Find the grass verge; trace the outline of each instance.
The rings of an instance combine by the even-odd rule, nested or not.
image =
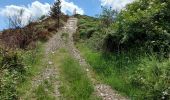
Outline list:
[[[24,54],[22,54],[23,62],[25,65],[26,67],[27,65],[27,72],[25,76],[26,76],[24,81],[17,86],[17,90],[19,94],[20,97],[24,96],[26,93],[27,92],[32,88],[32,84],[31,84],[33,77],[34,77],[39,74],[40,71],[41,73],[41,69],[42,70],[46,67],[43,62],[44,59],[41,58],[44,58],[44,49],[43,44],[39,42],[38,45],[39,46],[35,48],[35,49],[27,51],[20,51]]]
[[[100,80],[109,85],[114,89],[118,91],[123,95],[127,95],[133,100],[160,100],[160,98],[164,98],[162,99],[167,100],[169,99],[170,86],[169,82],[169,78],[170,72],[169,74],[170,66],[169,68],[170,63],[169,60],[158,61],[155,57],[154,55],[150,55],[150,56],[143,54],[140,52],[135,52],[135,51],[118,54],[114,54],[106,55],[108,54],[103,54],[100,52],[94,51],[90,49],[85,45],[80,43],[81,44],[77,44],[77,46],[86,60],[97,74]]]
[[[54,61],[55,65],[58,65],[60,70],[60,76],[62,83],[60,89],[61,95],[62,93],[62,98],[68,100],[96,100],[96,96],[95,98],[92,94],[94,92],[93,87],[91,83],[87,77],[86,73],[84,72],[78,62],[73,59],[65,49],[61,49],[60,51],[53,55],[53,63]]]

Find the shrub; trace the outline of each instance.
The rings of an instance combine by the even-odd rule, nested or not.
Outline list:
[[[49,37],[50,34],[47,30],[44,29],[40,30],[38,33],[37,31],[37,36],[39,40],[43,41],[47,41]]]
[[[9,51],[5,51],[7,50],[3,51],[2,51],[0,55],[1,59],[0,60],[0,89],[1,87],[0,92],[0,99],[3,100],[17,100],[18,98],[18,94],[16,88],[16,87],[20,81],[21,83],[25,77],[24,76],[26,72],[26,67],[23,65],[22,60],[20,55],[15,52]]]
[[[77,32],[73,35],[74,41],[85,40],[91,38],[94,33],[94,32],[98,30],[99,20],[96,18],[91,17],[87,16],[75,15],[78,19],[79,18],[78,24],[78,28]]]
[[[170,66],[169,68],[170,64],[169,61],[160,62],[156,61],[158,60],[152,59],[152,61],[144,61],[140,64],[139,65],[138,69],[129,77],[130,79],[130,84],[135,87],[140,89],[144,91],[143,96],[141,98],[145,99],[164,100],[169,100],[170,98]]]
[[[11,52],[6,52],[3,56],[1,64],[2,68],[1,66],[2,69],[6,69],[10,71],[11,72],[16,71],[22,73],[26,72],[25,71],[25,68],[23,64],[22,63],[22,59],[20,58],[19,57],[17,53],[10,51]]]
[[[136,47],[136,46],[141,47],[146,47],[144,48],[149,50],[148,51],[152,50],[155,52],[159,52],[164,51],[167,55],[169,51],[170,53],[170,36],[169,31],[170,33],[170,26],[169,28],[170,23],[170,19],[166,19],[170,17],[169,12],[170,10],[169,5],[170,5],[169,1],[163,0],[165,1],[155,0],[156,1],[148,0],[149,1],[144,0],[140,0],[133,2],[134,3],[128,5],[125,9],[120,12],[117,17],[115,23],[109,27],[112,27],[113,30],[112,35],[111,40],[115,41],[114,43],[112,42],[106,42],[110,40],[110,38],[106,39],[105,43],[109,45],[111,47],[109,48],[115,47],[115,44],[117,44],[117,46],[120,46],[125,49]],[[116,38],[116,42],[115,40]]]
[[[111,6],[110,8],[102,7],[102,12],[100,16],[99,15],[99,19],[100,19],[102,24],[100,25],[103,27],[108,27],[114,22],[117,15],[117,11],[116,10],[112,10]]]
[[[1,74],[0,79],[0,89],[1,87],[0,92],[0,99],[3,100],[17,100],[18,98],[18,97],[17,94],[18,96],[16,89],[16,85],[17,81],[14,79],[16,75],[14,73],[10,73],[9,71],[5,69]]]

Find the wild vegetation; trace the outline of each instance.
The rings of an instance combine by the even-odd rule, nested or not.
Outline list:
[[[28,51],[22,50],[15,50],[11,49],[7,51],[7,50],[2,49],[1,51],[0,58],[1,56],[0,62],[1,66],[0,68],[1,72],[0,81],[1,85],[0,83],[1,90],[0,95],[0,99],[5,100],[16,100],[18,99],[20,94],[20,90],[18,90],[18,87],[27,80],[31,77],[36,74],[39,69],[40,71],[40,68],[36,68],[35,66],[40,65],[40,61],[41,62],[39,57],[43,57],[41,47],[37,47],[36,49],[32,50],[26,50]]]
[[[50,14],[52,17],[57,19],[57,24],[56,27],[57,25],[59,29],[60,23],[59,25],[60,21],[61,9],[61,1],[59,0],[57,0],[53,5],[51,8],[51,10]]]
[[[103,8],[103,12],[99,15],[98,19],[76,15],[79,19],[79,23],[77,32],[74,37],[78,47],[82,53],[82,54],[93,68],[95,72],[99,75],[100,79],[104,82],[110,85],[114,88],[133,99],[146,100],[144,99],[153,100],[159,100],[161,99],[166,100],[170,99],[170,72],[169,74],[170,66],[169,56],[170,52],[170,26],[169,28],[170,21],[168,18],[170,17],[169,13],[170,9],[170,2],[167,0],[159,1],[161,0],[138,0],[128,5],[120,11],[115,11],[109,8]],[[107,25],[107,19],[112,19]],[[90,28],[93,31],[89,31]]]
[[[108,85],[120,92],[123,95],[127,96],[133,100],[170,100],[170,18],[170,0],[137,0],[127,6],[121,10],[117,11],[107,7],[102,7],[103,10],[101,14],[96,17],[91,17],[83,15],[74,15],[79,19],[77,32],[73,35],[74,41],[81,54],[86,60],[92,68],[87,69],[81,68],[83,66],[70,55],[68,50],[60,48],[58,51],[53,51],[46,55],[44,55],[45,53],[43,44],[55,34],[57,33],[59,28],[62,27],[69,17],[61,13],[61,4],[60,0],[57,0],[51,8],[50,16],[43,16],[36,21],[29,21],[27,26],[22,24],[22,16],[24,10],[19,11],[17,15],[9,16],[9,29],[0,32],[0,100],[18,100],[32,88],[32,84],[30,82],[33,78],[50,65],[54,67],[58,66],[58,70],[61,74],[59,78],[61,84],[59,91],[61,94],[60,99],[73,100],[99,100],[95,93],[96,92],[92,83],[87,74],[94,71],[91,76],[97,78],[96,80]],[[54,82],[58,79],[54,77],[49,77],[49,80],[44,80],[35,88],[30,91],[35,95],[31,95],[31,98],[42,100],[54,100],[56,95],[52,95],[56,92]],[[69,42],[70,34],[63,32],[60,37],[63,43],[61,47],[65,44]],[[48,56],[51,57],[47,61],[43,60]],[[29,96],[24,98],[30,99]],[[72,47],[68,47],[69,49],[73,49]],[[74,52],[78,52],[77,50],[73,51]],[[44,64],[48,62],[48,65]]]
[[[54,34],[58,31],[56,24],[55,18],[50,16],[43,16],[39,19],[35,21],[29,21],[28,25],[23,25],[22,19],[22,15],[24,11],[25,10],[22,10],[17,14],[13,16],[9,16],[9,29],[3,30],[0,34],[0,89],[1,87],[0,94],[0,99],[3,100],[18,100],[24,91],[24,93],[29,88],[31,88],[28,82],[26,81],[30,81],[31,77],[35,75],[41,70],[43,69],[42,64],[41,66],[43,55],[44,57],[44,52],[45,51],[41,50],[45,48],[41,45],[44,41],[46,41]],[[69,17],[63,14],[60,14],[60,19],[59,23],[60,27],[64,25],[68,18]],[[40,93],[38,94],[37,91],[42,90],[41,86],[40,85],[39,90],[35,91],[37,95],[42,94]],[[28,86],[24,86],[25,83]],[[44,83],[45,85],[50,85]],[[50,99],[52,98],[51,96]]]

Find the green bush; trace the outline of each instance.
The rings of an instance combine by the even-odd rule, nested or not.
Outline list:
[[[13,52],[6,52],[3,56],[1,64],[2,68],[1,66],[2,69],[6,69],[10,71],[11,72],[16,71],[21,73],[25,73],[25,67],[22,62],[22,59],[17,53]]]
[[[92,46],[100,44],[100,48],[106,51],[116,51],[127,50],[131,48],[141,47],[149,52],[155,52],[160,53],[166,56],[167,58],[170,51],[170,19],[169,21],[170,13],[170,1],[166,0],[161,1],[159,0],[138,0],[128,5],[122,10],[118,13],[116,11],[109,9],[103,8],[103,11],[99,18],[97,19],[86,16],[75,15],[79,18],[77,34],[77,36],[76,40],[84,39],[82,40],[88,39],[94,43],[90,43]],[[113,20],[109,22],[108,21],[109,18]],[[103,25],[106,24],[105,21],[109,23],[107,24],[109,25]],[[96,46],[97,48],[98,50],[98,46]]]
[[[17,100],[18,98],[18,94],[16,89],[18,84],[19,83],[23,81],[25,73],[26,73],[26,69],[22,62],[21,56],[15,52],[11,51],[6,51],[6,50],[2,52],[1,51],[0,57],[1,55],[0,68],[0,89],[1,87],[0,92],[0,99],[3,100]]]
[[[78,29],[76,33],[75,33],[73,37],[74,37],[74,41],[85,40],[91,38],[94,33],[94,32],[98,30],[99,20],[96,18],[91,17],[87,16],[86,16],[77,15],[75,16],[79,18],[78,25]]]
[[[133,86],[142,90],[145,91],[142,97],[143,99],[152,100],[150,99],[159,100],[169,100],[170,98],[170,67],[170,63],[169,61],[159,62],[155,59],[152,58],[150,62],[149,60],[151,59],[148,59],[144,61],[140,64],[139,65],[136,71],[129,77],[130,79],[130,83]]]
[[[17,100],[18,98],[18,94],[16,90],[17,81],[16,76],[16,74],[15,73],[11,73],[7,70],[3,70],[1,73],[0,80],[0,89],[1,87],[0,92],[0,99],[3,100]]]
[[[114,23],[109,27],[112,27],[112,31],[110,36],[110,33],[107,33],[109,38],[106,38],[105,44],[108,44],[110,48],[115,47],[115,45],[120,47],[124,49],[127,49],[132,48],[137,46],[140,47],[144,47],[150,51],[151,50],[155,52],[159,52],[164,51],[167,55],[170,51],[170,20],[168,19],[170,16],[170,2],[167,0],[159,1],[161,0],[138,0],[129,5],[123,10],[119,13],[116,19],[115,23]]]
[[[79,17],[80,20],[77,34],[79,35],[79,39],[86,40],[85,46],[86,45],[98,50],[100,52],[95,52],[84,48],[80,48],[87,61],[93,68],[103,81],[110,85],[115,89],[121,92],[126,93],[129,97],[132,96],[132,99],[143,100],[170,100],[170,62],[168,57],[170,52],[170,0],[137,0],[132,3],[126,6],[126,8],[122,9],[116,17],[115,21],[106,27],[101,27],[101,25],[91,25],[91,20],[85,18]],[[94,28],[95,30],[91,32],[89,30]],[[101,53],[101,50],[106,51]],[[89,38],[86,37],[90,34]]]

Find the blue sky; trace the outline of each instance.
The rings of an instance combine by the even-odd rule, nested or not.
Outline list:
[[[7,28],[7,21],[6,17],[9,16],[15,15],[17,10],[24,9],[25,12],[23,18],[24,23],[27,23],[28,17],[33,16],[34,18],[39,17],[42,15],[47,14],[50,9],[51,4],[55,1],[53,0],[0,0],[0,30]],[[82,14],[88,15],[91,16],[95,16],[95,15],[100,13],[101,11],[101,6],[110,6],[114,8],[115,9],[120,9],[126,5],[126,4],[131,2],[134,0],[61,0],[62,2],[62,11],[65,13],[72,13],[75,8],[77,9],[77,13]]]

